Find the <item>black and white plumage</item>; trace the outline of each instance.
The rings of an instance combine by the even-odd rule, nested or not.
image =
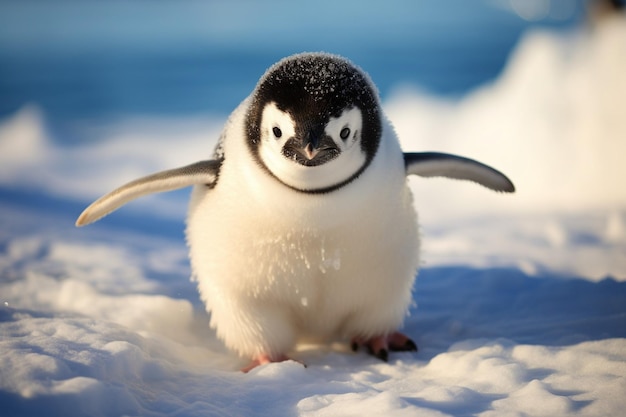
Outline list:
[[[474,181],[496,191],[514,192],[513,184],[502,173],[471,159],[440,153],[403,153],[393,128],[383,114],[376,89],[363,71],[343,58],[323,53],[304,53],[285,58],[269,68],[254,90],[229,117],[212,159],[138,179],[97,200],[81,214],[76,225],[87,225],[138,196],[194,185],[189,208],[186,233],[193,273],[217,334],[229,348],[252,360],[251,366],[284,359],[300,340],[328,341],[342,338],[351,341],[354,348],[364,345],[375,355],[386,360],[388,350],[416,350],[416,345],[399,331],[411,302],[411,291],[419,264],[419,243],[416,214],[406,175],[441,176]]]

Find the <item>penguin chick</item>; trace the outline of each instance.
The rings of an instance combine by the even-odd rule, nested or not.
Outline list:
[[[349,340],[354,350],[362,346],[379,358],[387,361],[388,351],[417,350],[416,343],[398,331],[410,306],[412,289],[419,264],[419,243],[417,219],[406,175],[440,176],[473,181],[497,191],[514,192],[514,186],[505,175],[472,159],[441,153],[403,153],[395,132],[382,111],[377,91],[366,73],[342,57],[321,53],[304,53],[285,58],[268,69],[252,92],[229,117],[212,159],[138,179],[111,192],[90,205],[77,219],[77,226],[88,225],[140,195],[193,186],[187,219],[186,234],[193,275],[218,335],[229,348],[252,361],[244,371],[265,363],[284,360],[299,341]]]

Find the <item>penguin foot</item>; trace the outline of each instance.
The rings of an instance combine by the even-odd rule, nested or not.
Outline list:
[[[271,357],[268,355],[264,354],[256,357],[252,360],[252,362],[240,370],[244,373],[247,373],[256,367],[270,363],[275,363],[287,361],[292,359],[285,355],[279,355],[275,357]],[[294,361],[302,364],[306,369],[306,364],[298,361]]]
[[[373,338],[367,339],[356,337],[351,340],[351,349],[356,352],[361,346],[367,347],[369,353],[385,362],[388,361],[389,352],[402,351],[417,351],[418,348],[414,341],[405,335],[399,332],[395,332],[388,335],[372,337]]]

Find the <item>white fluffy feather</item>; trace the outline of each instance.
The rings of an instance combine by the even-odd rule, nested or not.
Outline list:
[[[411,291],[419,261],[417,224],[410,191],[407,186],[402,155],[396,136],[389,124],[385,125],[380,148],[369,168],[355,181],[329,195],[305,194],[292,190],[274,179],[252,160],[245,143],[243,121],[248,101],[244,102],[231,117],[226,129],[224,147],[227,157],[222,166],[219,183],[212,191],[199,185],[193,190],[188,217],[187,234],[193,271],[202,297],[212,314],[212,324],[228,347],[247,357],[287,353],[303,338],[323,340],[360,335],[369,337],[394,331],[402,324],[411,300]]]

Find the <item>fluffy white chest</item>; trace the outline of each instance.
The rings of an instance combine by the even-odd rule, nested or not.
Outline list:
[[[393,136],[390,144],[385,142],[369,168],[358,178],[346,186],[326,194],[307,194],[287,188],[249,159],[248,151],[240,141],[232,140],[225,144],[225,158],[217,186],[212,189],[200,185],[193,190],[188,220],[187,235],[193,271],[203,299],[212,313],[213,324],[219,330],[259,318],[257,325],[266,327],[273,314],[287,320],[299,336],[324,337],[347,333],[391,330],[400,325],[410,302],[411,289],[418,264],[418,241],[416,219],[410,192],[406,184],[401,152]],[[250,317],[231,322],[232,311],[251,310]]]

